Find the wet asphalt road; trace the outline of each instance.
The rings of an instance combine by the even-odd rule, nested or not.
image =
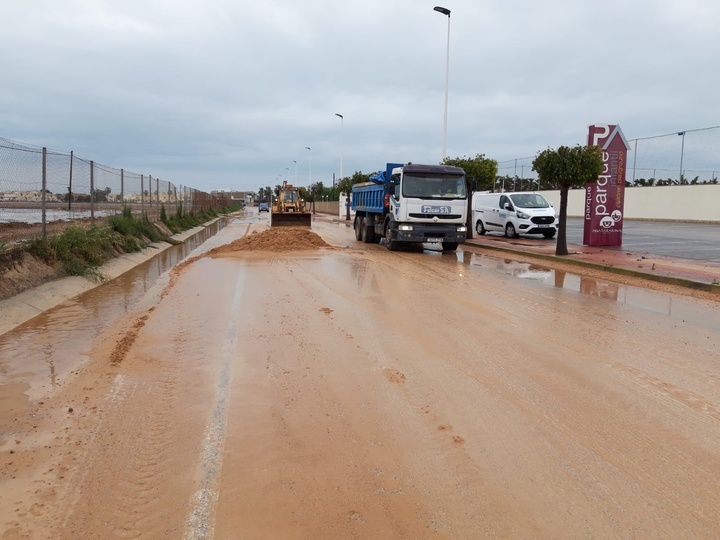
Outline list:
[[[720,224],[664,222],[634,221],[625,221],[623,227],[623,245],[616,249],[668,257],[676,257],[703,261],[720,262]],[[583,245],[583,220],[579,218],[569,218],[567,225],[567,244]]]

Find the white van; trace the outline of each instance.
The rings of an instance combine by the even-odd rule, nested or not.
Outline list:
[[[555,210],[552,206],[540,193],[530,192],[511,192],[507,193],[476,193],[473,197],[473,220],[476,232],[480,235],[484,235],[488,231],[497,231],[502,232],[508,237],[514,238],[522,234],[541,234],[546,238],[552,238],[556,235],[558,225]]]

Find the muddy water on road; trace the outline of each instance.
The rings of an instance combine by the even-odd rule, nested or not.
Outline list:
[[[32,400],[38,400],[51,393],[79,368],[87,362],[91,344],[111,323],[129,312],[141,298],[148,293],[160,276],[175,266],[225,226],[225,220],[218,220],[185,241],[160,252],[154,257],[111,281],[68,301],[36,317],[12,331],[0,336],[0,385],[3,389],[2,402],[12,402],[23,395]],[[0,420],[5,416],[7,409],[0,406]],[[23,389],[20,394],[7,388]]]
[[[6,348],[2,388],[24,398],[26,405],[3,398],[13,414],[1,441],[0,526],[6,526],[5,538],[161,538],[526,538],[717,537],[720,465],[720,371],[711,359],[718,354],[719,325],[708,304],[635,289],[470,253],[388,252],[381,246],[354,243],[351,230],[315,223],[312,228],[335,248],[297,253],[222,253],[177,266],[168,279],[141,286],[137,294],[83,298],[65,307],[69,313],[13,335],[35,348],[20,364]],[[198,248],[198,253],[262,227],[262,221],[237,222]]]

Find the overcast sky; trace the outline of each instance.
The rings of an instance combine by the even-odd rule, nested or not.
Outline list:
[[[442,158],[443,116],[448,18],[434,10],[435,0],[4,0],[0,1],[0,137],[77,155],[100,163],[206,191],[217,189],[255,190],[287,180],[308,186],[309,178],[331,186],[334,173],[369,172],[382,169],[387,162],[439,163]],[[619,123],[628,140],[720,124],[720,33],[720,3],[715,0],[635,0],[595,2],[580,0],[439,0],[451,11],[447,151],[448,157],[483,155],[501,161],[530,156],[551,146],[584,144],[589,123]]]

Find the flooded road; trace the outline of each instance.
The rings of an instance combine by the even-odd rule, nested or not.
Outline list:
[[[717,303],[657,292],[468,251],[453,253],[413,250],[390,253],[381,245],[360,244],[345,224],[313,222],[313,230],[331,247],[298,251],[222,250],[207,258],[199,255],[266,228],[267,217],[252,215],[235,221],[171,261],[151,261],[113,282],[87,293],[0,337],[0,538],[717,538],[720,534],[720,317]]]

